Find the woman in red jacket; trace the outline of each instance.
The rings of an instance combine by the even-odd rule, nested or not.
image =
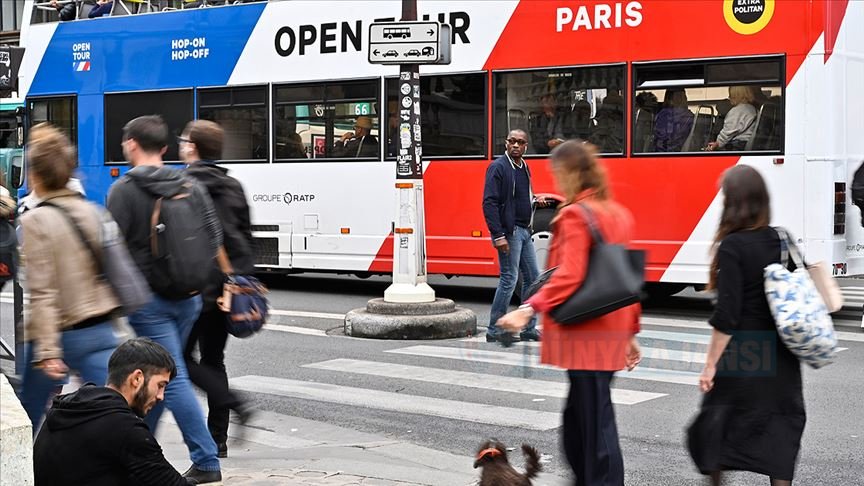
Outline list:
[[[549,316],[545,318],[541,354],[541,362],[567,369],[571,385],[568,399],[563,414],[563,442],[565,453],[580,486],[622,486],[624,482],[623,462],[610,394],[610,385],[615,372],[624,368],[632,370],[642,358],[635,335],[639,332],[640,305],[635,304],[585,322],[568,326],[557,323]],[[549,257],[549,267],[559,266],[548,282],[520,308],[504,316],[498,323],[502,328],[514,332],[522,329],[536,312],[545,313],[564,302],[579,289],[585,279],[592,240],[586,218],[592,216],[599,230],[608,243],[627,244],[632,236],[633,218],[628,210],[611,200],[604,169],[597,159],[595,146],[574,140],[559,145],[551,154],[551,162],[556,181],[567,202],[560,210],[554,222],[554,238]]]

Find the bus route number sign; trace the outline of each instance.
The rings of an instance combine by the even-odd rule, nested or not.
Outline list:
[[[423,21],[419,22],[397,22],[373,23],[369,28],[368,61],[373,64],[399,65],[404,64],[450,64],[451,29],[449,25]]]

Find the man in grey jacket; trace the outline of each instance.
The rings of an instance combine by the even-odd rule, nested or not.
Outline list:
[[[123,129],[123,151],[133,168],[110,188],[107,205],[124,235],[131,255],[153,289],[163,286],[165,282],[156,282],[154,272],[155,259],[151,249],[151,231],[155,229],[151,220],[157,200],[171,198],[184,188],[191,188],[190,197],[206,226],[214,255],[222,243],[222,231],[212,202],[206,190],[176,169],[165,167],[162,158],[167,148],[170,132],[160,116],[143,116],[130,121]],[[129,322],[138,335],[149,337],[167,349],[177,365],[177,376],[166,389],[164,404],[172,411],[189,450],[193,465],[184,475],[191,484],[203,484],[222,480],[216,445],[207,428],[202,410],[194,394],[183,357],[185,342],[201,310],[202,304],[200,295],[182,298],[154,293],[153,301],[129,316]],[[146,421],[154,433],[163,409],[161,403],[148,415]]]

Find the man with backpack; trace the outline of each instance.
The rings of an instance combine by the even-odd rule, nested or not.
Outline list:
[[[189,450],[193,465],[184,475],[193,485],[222,481],[216,445],[207,428],[201,408],[194,394],[183,357],[185,344],[202,307],[201,292],[207,284],[209,275],[204,269],[210,268],[222,243],[222,231],[211,200],[205,189],[178,170],[164,166],[162,158],[167,148],[170,133],[162,118],[156,115],[139,117],[127,123],[123,130],[122,147],[132,169],[110,188],[107,205],[125,237],[129,251],[154,293],[153,301],[129,316],[129,322],[139,336],[147,336],[167,349],[177,364],[177,376],[166,389],[164,405],[172,411]],[[164,408],[161,403],[151,411],[146,420],[153,433]]]
[[[861,214],[861,223],[864,227],[864,163],[863,161],[854,174],[851,186],[851,196],[853,204],[859,207]],[[861,328],[864,329],[864,314],[862,314]]]

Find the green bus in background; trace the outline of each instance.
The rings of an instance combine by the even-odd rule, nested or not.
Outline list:
[[[23,147],[24,143],[23,132],[23,119],[24,105],[23,101],[13,98],[0,99],[0,180],[9,191],[13,198],[16,198],[18,188],[22,185],[24,177],[23,170]]]

